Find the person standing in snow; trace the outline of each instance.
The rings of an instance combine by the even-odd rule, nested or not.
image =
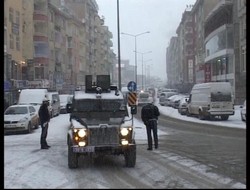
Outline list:
[[[159,148],[158,147],[158,137],[157,130],[158,116],[160,115],[158,107],[156,106],[152,103],[149,103],[142,107],[141,114],[141,118],[144,123],[146,126],[147,134],[148,146],[147,150],[152,150],[152,138],[151,131],[153,131],[154,143],[155,149]]]
[[[48,107],[49,102],[47,98],[44,98],[42,104],[39,109],[39,116],[42,130],[41,135],[40,141],[41,147],[41,149],[47,149],[51,147],[48,145],[46,140],[48,131],[48,125],[50,120],[50,116],[49,112]]]

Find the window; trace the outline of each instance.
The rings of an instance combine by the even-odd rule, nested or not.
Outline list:
[[[16,36],[16,50],[20,51],[20,37],[18,36]]]
[[[44,79],[44,67],[35,67],[35,79]]]
[[[14,38],[12,34],[10,34],[10,48],[13,49],[14,49]]]
[[[244,45],[241,49],[241,59],[242,71],[245,72],[246,72],[246,48]]]
[[[9,10],[9,22],[13,23],[14,12],[13,8],[10,7]]]
[[[18,24],[19,26],[20,22],[20,12],[18,11],[16,11],[16,24]]]

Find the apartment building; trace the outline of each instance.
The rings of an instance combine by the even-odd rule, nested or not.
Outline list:
[[[18,96],[18,89],[30,87],[36,88],[39,87],[44,87],[66,93],[71,92],[78,86],[83,86],[85,83],[85,75],[90,74],[107,74],[111,73],[115,55],[111,49],[113,45],[111,40],[112,34],[104,24],[104,19],[98,16],[98,6],[94,0],[78,1],[69,0],[65,2],[61,0],[7,0],[4,4],[4,47],[5,53],[4,60],[4,77],[5,81],[4,83],[6,94],[14,94],[8,99],[17,99],[13,96]],[[12,90],[16,92],[8,92]]]
[[[195,83],[200,83],[205,82],[205,78],[206,68],[204,63],[205,55],[204,36],[204,25],[205,19],[211,10],[215,7],[218,2],[218,0],[208,0],[210,1],[202,0],[197,0],[194,5],[192,9],[192,14],[194,18],[194,44],[195,64]]]
[[[179,72],[183,79],[182,90],[188,86],[192,88],[191,84],[214,81],[228,81],[232,84],[235,102],[235,104],[242,104],[246,97],[246,16],[246,1],[242,0],[238,1],[228,0],[213,0],[209,1],[201,0],[197,0],[195,4],[192,8],[191,13],[185,11],[183,15],[182,20],[177,29],[177,34],[179,43],[179,56],[175,63],[173,63],[168,59],[175,60],[171,58],[170,52],[167,58],[167,64],[170,64],[168,73],[168,78],[169,84],[173,79],[172,68],[174,64],[180,64],[183,66]],[[188,29],[185,25],[185,21],[191,21],[191,17],[193,17],[193,35],[191,32],[191,23],[189,32]],[[170,45],[167,49],[167,51],[174,49],[174,45],[170,43]],[[190,32],[190,37],[188,40],[187,36]],[[193,36],[193,46],[191,42]],[[193,55],[190,51],[194,50]],[[178,79],[175,84],[178,85]],[[187,15],[190,16],[188,19]],[[175,52],[172,51],[171,54]]]
[[[22,1],[18,0],[5,0],[4,3],[4,81],[4,92],[5,98],[8,102],[13,103],[17,101],[18,95],[18,91],[12,87],[17,84],[17,80],[20,80],[22,77],[22,65],[25,64],[25,59],[23,56],[23,50],[22,46],[23,42],[23,14],[23,10]]]

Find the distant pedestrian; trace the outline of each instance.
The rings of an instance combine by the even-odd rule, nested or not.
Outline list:
[[[152,150],[152,144],[153,144],[152,140],[152,136],[151,131],[153,132],[154,142],[155,149],[159,148],[158,147],[158,137],[157,130],[158,116],[160,115],[158,107],[156,106],[152,103],[149,103],[142,107],[141,114],[141,118],[144,123],[146,126],[147,134],[148,146],[147,150]]]
[[[48,107],[49,102],[47,98],[44,98],[41,106],[40,107],[39,112],[39,116],[41,125],[41,129],[42,129],[40,141],[41,147],[41,149],[47,149],[51,147],[47,144],[47,139],[46,141],[48,130],[48,125],[50,120],[50,116],[49,112]]]

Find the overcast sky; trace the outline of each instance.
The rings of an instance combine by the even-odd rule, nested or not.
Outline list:
[[[136,37],[137,47],[137,52],[145,53],[143,55],[144,64],[143,69],[145,75],[145,67],[150,68],[150,76],[158,76],[164,80],[166,80],[166,49],[172,36],[176,36],[176,30],[182,18],[182,14],[188,5],[194,4],[197,0],[119,0],[120,33],[125,33],[135,35],[150,31],[150,33],[143,34]],[[113,35],[113,50],[118,57],[118,47],[117,24],[117,0],[96,0],[99,7],[99,15],[105,17],[105,25],[108,26]],[[120,47],[121,59],[128,59],[130,64],[131,65],[135,65],[135,37],[122,34],[120,36]],[[137,69],[138,75],[142,73],[142,54],[138,53],[137,56]],[[145,52],[153,51],[151,53],[146,53]]]

